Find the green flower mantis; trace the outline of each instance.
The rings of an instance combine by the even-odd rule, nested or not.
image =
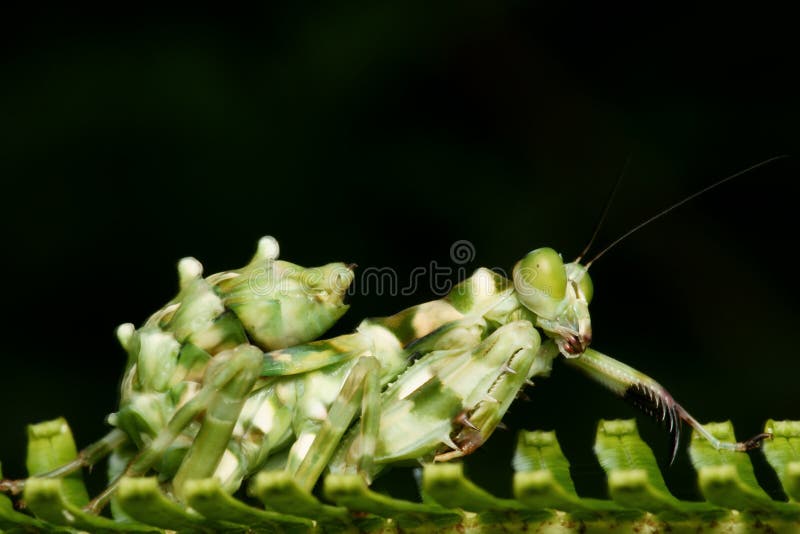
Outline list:
[[[567,263],[551,247],[534,249],[515,264],[511,280],[483,267],[452,289],[446,297],[409,308],[393,316],[364,320],[353,333],[314,342],[346,312],[344,297],[354,277],[353,267],[339,262],[307,269],[278,259],[278,241],[265,236],[248,266],[204,277],[201,263],[190,257],[178,262],[180,293],[138,328],[126,323],[116,330],[121,344],[128,354],[119,410],[108,417],[115,429],[72,461],[36,478],[56,478],[70,475],[110,454],[113,478],[106,489],[86,506],[89,511],[98,513],[114,496],[120,480],[157,473],[171,499],[185,504],[194,482],[213,479],[229,494],[237,490],[245,479],[264,473],[277,473],[292,480],[298,489],[310,493],[323,473],[358,476],[368,484],[388,466],[406,462],[444,462],[472,453],[489,439],[521,389],[533,379],[549,375],[553,360],[561,354],[569,364],[665,423],[673,437],[673,458],[677,451],[682,420],[690,425],[717,450],[745,451],[755,448],[770,434],[763,433],[743,442],[719,439],[705,429],[653,379],[616,360],[590,348],[592,333],[589,306],[594,292],[587,266],[578,260]],[[27,480],[2,480],[0,489],[13,494],[24,490]],[[124,513],[112,508],[115,517],[125,518]]]
[[[203,277],[201,264],[190,257],[179,262],[181,293],[137,329],[128,323],[118,328],[118,338],[130,357],[122,384],[121,407],[108,420],[117,428],[79,455],[78,459],[43,476],[60,477],[92,464],[110,452],[113,464],[123,466],[117,475],[140,476],[154,470],[168,483],[175,498],[181,501],[186,482],[214,476],[229,493],[257,471],[284,471],[309,492],[326,469],[333,473],[359,473],[368,483],[386,466],[406,461],[445,461],[473,452],[489,438],[520,390],[533,378],[549,374],[553,359],[560,354],[573,366],[667,422],[677,444],[681,418],[691,424],[717,448],[744,450],[756,447],[765,434],[742,443],[720,441],[709,434],[652,379],[590,348],[592,282],[584,265],[564,262],[552,248],[535,249],[516,264],[511,281],[488,269],[479,269],[442,299],[415,306],[393,316],[363,321],[354,333],[319,341],[309,341],[330,327],[347,309],[342,299],[354,276],[350,266],[339,263],[308,269],[277,260],[278,244],[272,237],[264,237],[253,260],[242,269]],[[90,503],[89,509],[99,511],[114,493],[116,481]],[[26,482],[5,480],[1,485],[5,491],[21,492]]]

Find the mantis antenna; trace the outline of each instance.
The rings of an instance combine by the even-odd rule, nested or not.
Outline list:
[[[584,265],[587,270],[598,259],[615,246],[639,230],[684,204],[713,189],[733,179],[748,173],[756,169],[767,165],[779,160],[790,157],[787,153],[782,155],[774,156],[759,162],[733,174],[719,180],[679,201],[635,226],[614,241],[601,251]]]
[[[595,227],[595,229],[589,241],[583,250],[574,261],[575,263],[579,263],[588,252],[595,240],[609,212],[614,199],[625,174],[629,166],[632,156],[633,155],[629,154],[611,192],[607,200],[603,211]]]

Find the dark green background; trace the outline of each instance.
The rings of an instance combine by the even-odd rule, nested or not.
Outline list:
[[[322,7],[306,5],[236,13],[187,10],[83,14],[73,8],[7,18],[0,90],[4,293],[0,456],[7,474],[21,475],[25,424],[64,414],[83,445],[105,432],[104,416],[114,409],[124,356],[112,333],[118,323],[139,322],[171,297],[176,287],[175,262],[185,254],[201,258],[209,273],[243,264],[261,234],[279,237],[284,258],[306,265],[338,260],[398,269],[402,277],[433,260],[447,264],[450,244],[463,238],[474,243],[478,256],[470,266],[509,267],[531,248],[549,244],[571,259],[586,243],[607,196],[629,153],[633,160],[599,243],[607,243],[639,221],[717,179],[775,154],[797,154],[799,113],[792,17],[762,4],[757,11],[702,12],[692,5],[620,6],[613,12],[565,3],[364,3]],[[732,419],[742,438],[758,432],[767,417],[800,419],[797,342],[797,161],[790,158],[717,189],[629,239],[593,267],[595,347],[657,377],[700,421]],[[603,476],[590,451],[598,418],[631,417],[636,411],[559,365],[551,379],[539,381],[528,403],[515,403],[508,419],[512,432],[498,434],[470,459],[469,471],[502,494],[510,491],[508,468],[515,429],[555,429],[572,461],[578,489],[600,495]],[[425,286],[412,296],[354,295],[352,309],[334,332],[348,332],[363,316],[384,315],[434,297]],[[684,451],[667,479],[680,497],[696,495]],[[640,427],[663,463],[667,461],[666,433],[643,418]],[[770,490],[777,481],[762,473]]]

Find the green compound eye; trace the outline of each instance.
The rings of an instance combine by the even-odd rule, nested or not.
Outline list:
[[[539,248],[529,253],[514,266],[513,278],[516,291],[521,302],[529,309],[535,313],[547,318],[553,317],[559,304],[564,298],[566,293],[567,275],[563,262],[559,254],[551,248]]]
[[[585,298],[587,302],[587,304],[591,302],[593,295],[593,283],[586,267],[578,263],[573,262],[565,265],[566,274],[569,281],[577,283],[578,288]]]
[[[539,248],[529,253],[516,264],[514,271],[516,282],[518,275],[522,282],[531,288],[544,293],[548,296],[559,300],[564,298],[566,290],[567,276],[562,259],[558,253],[551,248]]]

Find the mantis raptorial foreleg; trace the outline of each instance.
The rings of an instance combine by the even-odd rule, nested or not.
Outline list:
[[[360,409],[361,415],[358,438],[360,446],[358,457],[359,471],[367,475],[374,457],[379,428],[380,374],[380,365],[375,357],[363,356],[357,362],[350,372],[339,394],[329,410],[326,418],[308,446],[304,442],[304,437],[300,437],[290,452],[288,468],[299,486],[310,491],[327,465],[341,439]]]
[[[525,381],[538,353],[541,339],[529,321],[516,321],[500,327],[484,339],[486,326],[472,317],[433,332],[429,337],[414,345],[413,349],[422,351],[420,358],[381,395],[378,438],[375,455],[375,465],[369,467],[370,432],[349,433],[329,463],[333,473],[351,473],[357,470],[373,477],[388,463],[409,459],[431,458],[444,445],[453,448],[452,452],[440,455],[439,459],[465,455],[476,449],[493,430]],[[484,425],[477,436],[460,434],[463,429],[478,427],[468,419],[473,413]]]
[[[517,321],[503,326],[498,329],[481,344],[473,356],[473,361],[468,368],[460,370],[451,377],[443,376],[442,383],[448,385],[463,381],[463,377],[468,371],[470,375],[484,373],[491,377],[491,381],[480,383],[475,390],[466,393],[465,399],[474,399],[479,395],[477,403],[468,402],[466,407],[454,420],[457,426],[453,441],[456,446],[454,450],[435,456],[436,461],[445,461],[472,453],[484,443],[497,427],[521,388],[525,385],[529,373],[541,346],[540,337],[534,328],[525,321]],[[481,368],[487,364],[491,366],[485,372]]]
[[[743,442],[725,442],[714,437],[672,397],[666,389],[650,377],[623,363],[608,356],[591,349],[587,349],[580,355],[573,358],[567,358],[566,362],[613,392],[622,397],[665,424],[672,435],[672,462],[677,454],[680,437],[681,421],[685,421],[717,449],[736,451],[745,451],[760,447],[760,442],[772,436],[766,433],[759,434]]]
[[[437,456],[436,461],[444,461],[470,454],[485,443],[497,427],[502,425],[502,420],[511,404],[526,384],[532,384],[528,377],[548,375],[552,365],[552,361],[558,354],[558,347],[552,342],[540,344],[538,335],[534,329],[528,343],[519,346],[488,393],[488,399],[483,401],[469,414],[465,412],[456,421],[462,427],[453,440],[460,448]]]

